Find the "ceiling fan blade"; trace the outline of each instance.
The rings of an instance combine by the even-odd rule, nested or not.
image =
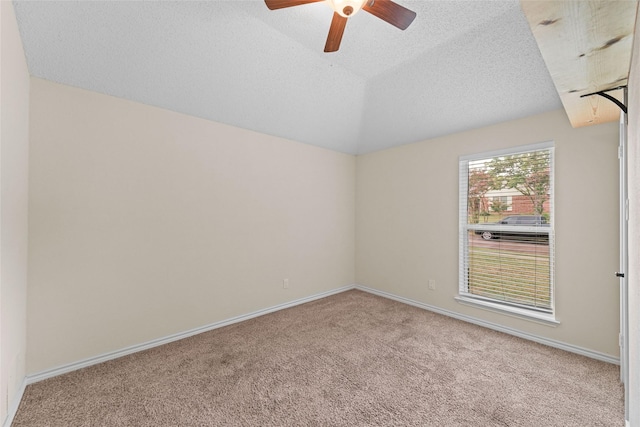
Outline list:
[[[343,17],[336,12],[335,11],[333,17],[324,50],[324,52],[336,52],[339,48],[344,31],[348,18]]]
[[[412,23],[416,16],[416,13],[390,0],[367,0],[367,1],[362,8],[366,11],[394,26],[402,30],[404,30]]]
[[[325,0],[265,0],[266,5],[270,10],[274,10],[278,9],[291,7],[296,6],[323,1]]]

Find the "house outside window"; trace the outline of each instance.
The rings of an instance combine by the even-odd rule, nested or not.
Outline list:
[[[513,212],[513,196],[493,196],[491,200],[491,209],[495,212]]]
[[[553,142],[461,157],[459,164],[460,179],[459,246],[459,293],[457,299],[461,302],[546,322],[556,323],[554,316],[554,231],[553,210]]]

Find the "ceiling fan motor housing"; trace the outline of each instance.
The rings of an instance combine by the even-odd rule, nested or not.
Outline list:
[[[327,0],[327,1],[334,11],[346,18],[352,16],[360,10],[366,2],[366,0]]]

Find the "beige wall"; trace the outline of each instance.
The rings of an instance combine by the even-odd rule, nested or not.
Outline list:
[[[28,370],[30,374],[241,315],[354,283],[355,157],[33,78],[31,82],[30,220],[28,318]],[[290,289],[283,289],[282,279],[290,279]]]
[[[29,125],[29,76],[12,3],[7,1],[0,1],[0,103],[0,307],[0,424],[6,419],[9,405],[17,405],[18,392],[25,374],[26,328],[27,260],[27,209]]]
[[[356,224],[356,283],[464,315],[613,356],[618,356],[619,306],[618,280],[613,275],[618,266],[618,124],[614,123],[577,129],[572,129],[563,111],[555,111],[523,119],[357,157]],[[458,156],[550,140],[556,142],[555,171],[556,270],[556,318],[562,323],[555,328],[459,304],[454,300],[458,287]],[[427,290],[428,279],[436,279],[436,291]]]
[[[628,86],[629,99],[628,106],[628,158],[629,172],[628,179],[630,206],[629,229],[629,299],[628,303],[629,311],[629,358],[630,366],[629,379],[629,402],[640,402],[640,245],[640,13],[636,20],[636,30],[633,45],[632,61]],[[640,405],[631,403],[629,415],[632,427],[640,426]]]

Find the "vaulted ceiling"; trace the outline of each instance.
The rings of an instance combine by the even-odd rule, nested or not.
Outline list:
[[[361,154],[561,108],[561,102],[518,0],[427,1],[396,0],[418,14],[415,20],[404,32],[363,11],[349,19],[339,52],[325,54],[323,50],[333,12],[324,2],[270,11],[262,0],[204,1],[54,1],[14,1],[29,69],[33,76],[232,125],[348,153]]]

